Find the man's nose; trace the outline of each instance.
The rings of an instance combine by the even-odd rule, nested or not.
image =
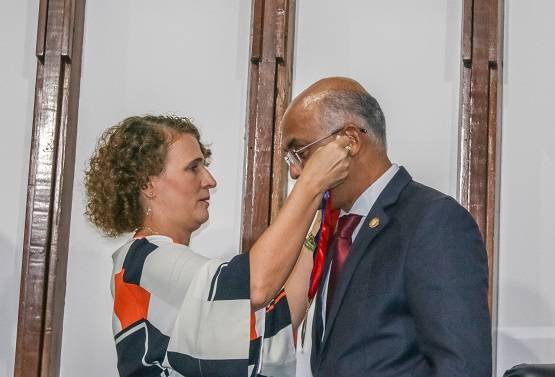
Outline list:
[[[302,168],[296,164],[292,164],[289,168],[289,172],[292,179],[296,180],[300,175],[301,174]]]

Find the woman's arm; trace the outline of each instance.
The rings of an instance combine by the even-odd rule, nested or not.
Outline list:
[[[263,307],[271,300],[284,285],[299,257],[300,251],[309,227],[322,197],[323,192],[343,181],[348,174],[349,160],[348,154],[345,148],[349,142],[348,138],[341,136],[332,142],[316,150],[306,164],[301,175],[275,220],[255,243],[250,252],[250,276],[251,300],[252,306],[256,309]]]
[[[304,318],[307,309],[308,301],[308,292],[313,265],[314,255],[314,251],[303,244],[301,252],[294,268],[285,285],[285,290],[290,311],[293,328],[297,328]],[[321,224],[321,212],[318,210],[308,234],[314,236],[317,234]]]
[[[285,285],[285,290],[290,311],[292,324],[295,329],[300,325],[305,315],[308,303],[308,292],[313,263],[313,256],[311,251],[307,251],[303,245],[303,250],[301,253],[290,277]]]

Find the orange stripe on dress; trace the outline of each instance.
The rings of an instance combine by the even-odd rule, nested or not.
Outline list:
[[[123,329],[136,322],[143,319],[147,319],[150,297],[150,293],[140,286],[135,284],[126,283],[123,278],[126,269],[123,269],[115,275],[114,311],[120,322]]]
[[[251,309],[250,320],[250,339],[251,341],[257,339],[256,324],[256,315],[254,311],[252,310]]]
[[[272,311],[277,303],[286,296],[286,293],[284,289],[282,289],[278,294],[270,303],[266,308],[267,313],[268,312]]]

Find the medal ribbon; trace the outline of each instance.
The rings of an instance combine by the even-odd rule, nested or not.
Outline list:
[[[340,213],[340,209],[332,209],[332,200],[331,195],[328,190],[324,195],[322,201],[322,224],[316,240],[317,248],[314,258],[314,266],[311,275],[308,296],[309,302],[311,302],[315,296],[323,274],[324,265],[330,240],[335,228]]]

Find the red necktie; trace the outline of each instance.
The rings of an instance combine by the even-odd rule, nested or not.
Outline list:
[[[327,315],[332,304],[334,292],[345,262],[352,244],[352,234],[363,216],[354,214],[350,214],[340,217],[339,219],[336,233],[331,244],[331,251],[334,253],[332,263],[329,280],[328,287],[326,309],[326,315]]]

